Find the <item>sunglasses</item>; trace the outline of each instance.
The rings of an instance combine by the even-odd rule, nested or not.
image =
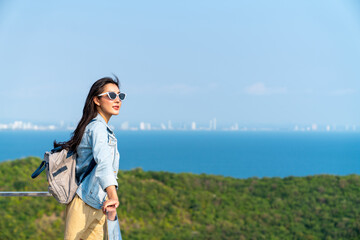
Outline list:
[[[116,98],[116,96],[117,98],[118,96],[121,101],[125,99],[126,94],[124,93],[120,93],[118,94],[114,92],[107,92],[103,93],[97,96],[102,96],[106,94],[108,95],[106,96],[108,96],[110,100],[115,100]]]

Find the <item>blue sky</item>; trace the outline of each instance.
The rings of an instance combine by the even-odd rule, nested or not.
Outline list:
[[[174,122],[204,122],[216,117],[218,123],[229,124],[236,122],[240,124],[360,124],[359,102],[360,98],[360,5],[354,0],[256,1],[94,1],[0,1],[0,78],[1,84],[0,123],[6,123],[16,120],[30,121],[40,123],[77,122],[81,116],[83,105],[90,86],[96,79],[116,73],[122,84],[121,90],[128,94],[119,115],[110,121],[115,124],[125,121],[135,122],[144,121],[158,123],[170,120]]]

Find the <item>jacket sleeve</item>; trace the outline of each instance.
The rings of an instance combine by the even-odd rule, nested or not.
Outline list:
[[[118,217],[116,215],[116,219],[113,221],[107,219],[108,239],[111,240],[120,240],[122,239],[121,235],[120,226],[118,221]]]
[[[97,164],[95,171],[95,175],[99,180],[100,185],[104,191],[109,186],[115,185],[116,187],[118,186],[112,165],[114,154],[113,149],[109,146],[108,141],[108,136],[107,129],[105,125],[101,123],[95,123],[95,126],[94,126],[90,136],[90,143],[92,147],[94,160]]]

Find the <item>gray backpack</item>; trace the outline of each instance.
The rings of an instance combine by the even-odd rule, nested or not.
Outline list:
[[[63,204],[67,204],[71,202],[75,195],[77,189],[80,184],[91,171],[95,167],[96,163],[93,159],[89,165],[87,170],[84,175],[80,181],[76,179],[76,155],[66,149],[61,147],[57,147],[48,152],[44,153],[44,159],[38,168],[34,172],[30,177],[35,178],[45,169],[46,169],[47,180],[49,184],[48,189],[49,193],[51,193],[59,203]]]

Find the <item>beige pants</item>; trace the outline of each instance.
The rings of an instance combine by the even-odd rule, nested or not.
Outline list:
[[[104,215],[101,209],[96,209],[86,204],[77,194],[72,201],[68,204],[66,210],[65,233],[64,240],[81,240],[79,239],[88,240],[92,240],[107,239],[106,215]]]

